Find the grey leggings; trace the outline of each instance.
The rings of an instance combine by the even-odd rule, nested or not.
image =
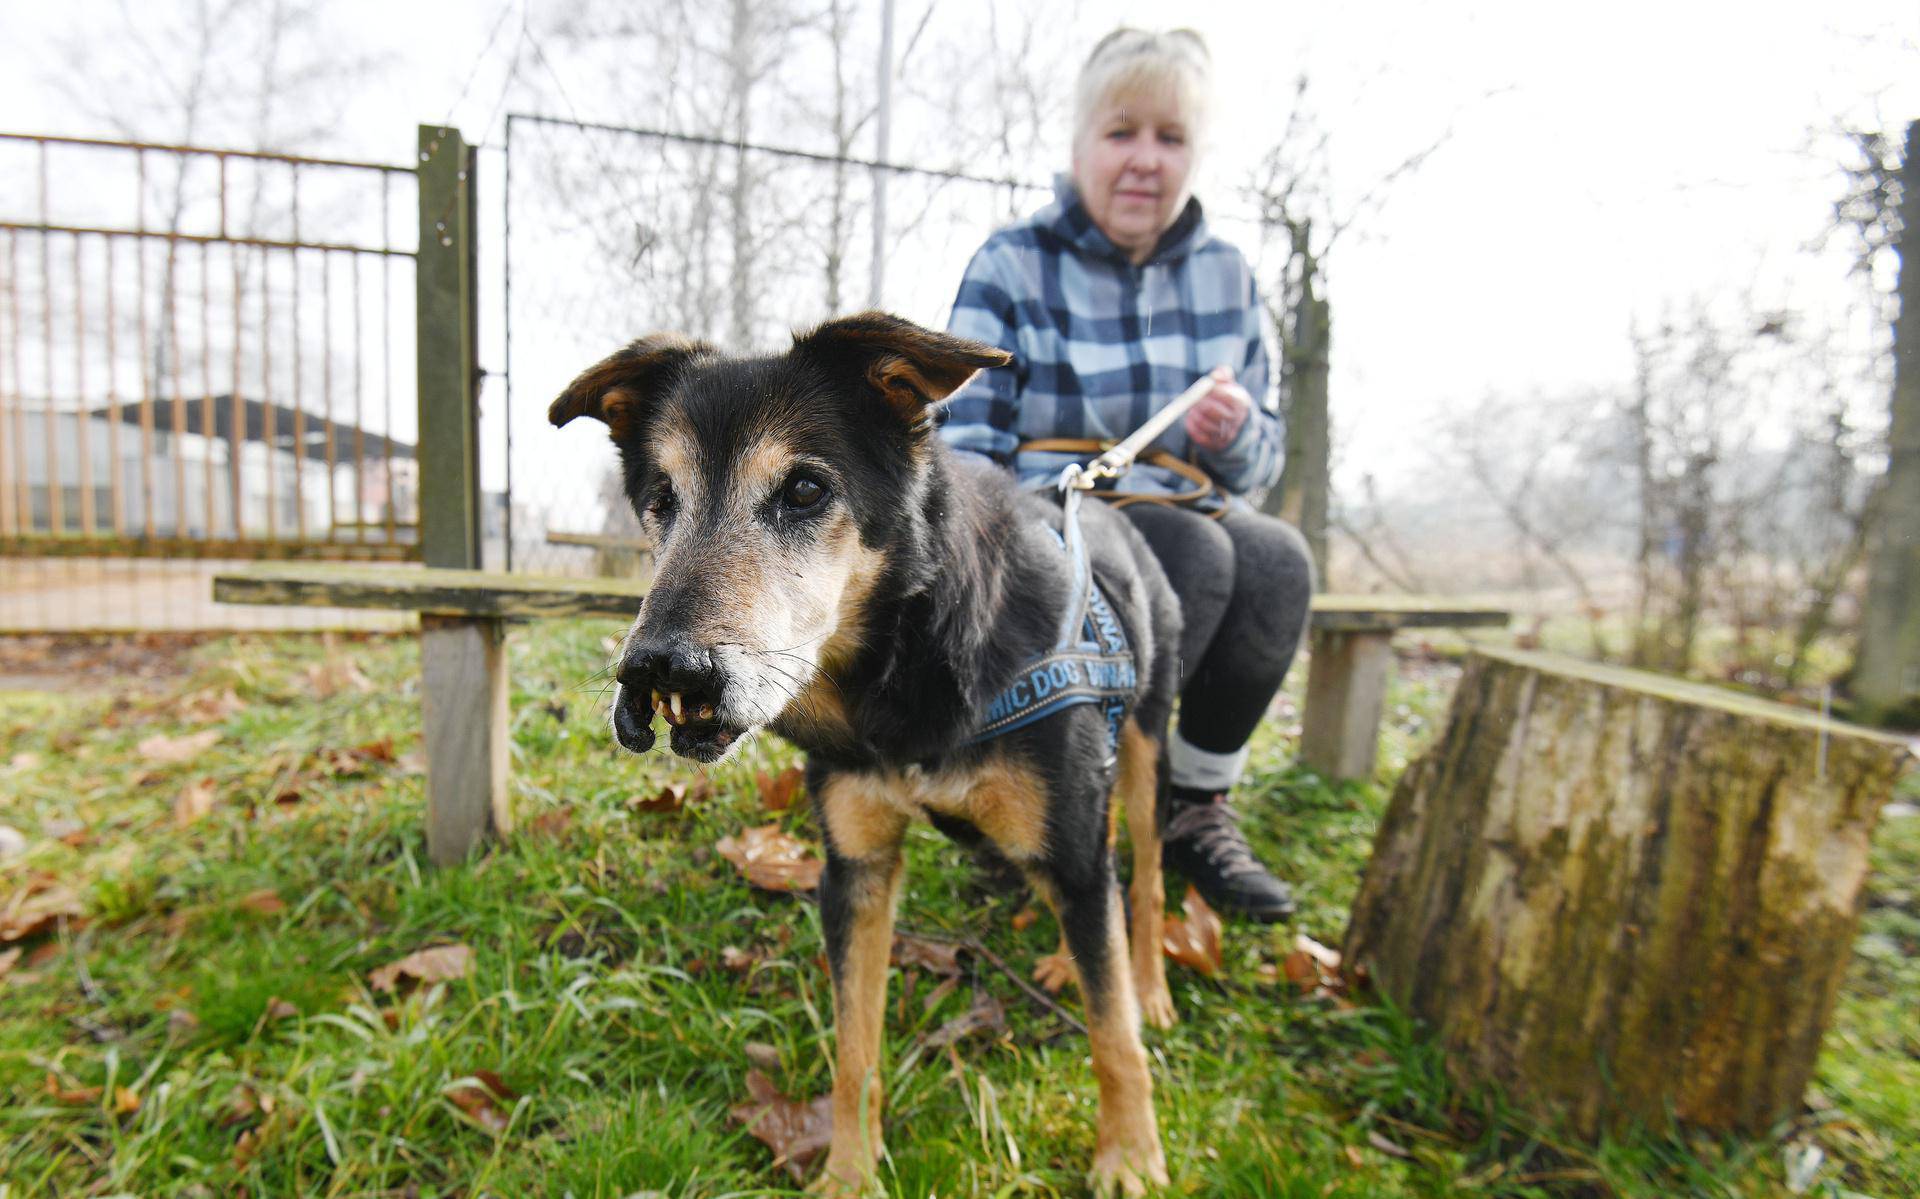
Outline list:
[[[1182,603],[1184,626],[1181,649],[1182,680],[1178,726],[1182,738],[1199,749],[1222,754],[1238,751],[1247,741],[1282,684],[1305,630],[1314,583],[1313,564],[1305,541],[1293,527],[1276,518],[1245,509],[1230,510],[1220,519],[1169,504],[1135,503],[1123,509],[1149,543]]]

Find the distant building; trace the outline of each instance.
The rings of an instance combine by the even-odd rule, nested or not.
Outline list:
[[[84,534],[83,462],[91,493],[94,535],[218,540],[295,539],[304,527],[307,539],[410,543],[417,540],[418,467],[413,445],[342,422],[251,399],[217,396],[182,400],[177,424],[172,400],[151,405],[150,443],[138,403],[104,406],[83,409],[76,402],[0,400],[6,454],[0,456],[0,487],[12,500],[20,535]],[[54,527],[54,491],[58,486],[59,528]],[[116,522],[114,480],[119,482]]]

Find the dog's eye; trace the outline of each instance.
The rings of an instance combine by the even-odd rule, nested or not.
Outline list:
[[[826,488],[818,479],[806,474],[797,474],[786,482],[780,493],[780,503],[790,511],[804,511],[816,507],[826,496]]]
[[[650,513],[658,518],[664,518],[671,514],[676,507],[677,499],[670,482],[662,478],[652,491],[647,507]]]

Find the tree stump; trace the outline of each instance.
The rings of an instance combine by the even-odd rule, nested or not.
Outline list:
[[[1405,771],[1391,799],[1346,932],[1345,961],[1368,971],[1380,990],[1437,1030],[1457,1078],[1495,1081],[1522,1108],[1588,1136],[1635,1121],[1757,1132],[1798,1111],[1851,952],[1868,865],[1869,835],[1907,757],[1902,741],[1710,687],[1543,654],[1481,650],[1470,655],[1442,740]]]

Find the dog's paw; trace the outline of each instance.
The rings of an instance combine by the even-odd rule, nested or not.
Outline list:
[[[1170,1029],[1177,1021],[1177,1014],[1169,991],[1163,978],[1158,981],[1158,986],[1148,985],[1140,988],[1138,998],[1142,1020],[1148,1026],[1158,1029]]]
[[[824,1167],[806,1188],[807,1193],[829,1199],[860,1199],[881,1193],[872,1161],[835,1158],[831,1151]]]
[[[1155,1142],[1145,1150],[1129,1150],[1118,1145],[1101,1150],[1095,1157],[1091,1177],[1093,1193],[1103,1199],[1110,1196],[1119,1196],[1129,1199],[1149,1195],[1149,1188],[1164,1188],[1170,1184],[1161,1148]]]
[[[1033,980],[1050,994],[1057,994],[1070,982],[1074,980],[1075,974],[1071,956],[1063,949],[1037,959],[1032,974]]]

